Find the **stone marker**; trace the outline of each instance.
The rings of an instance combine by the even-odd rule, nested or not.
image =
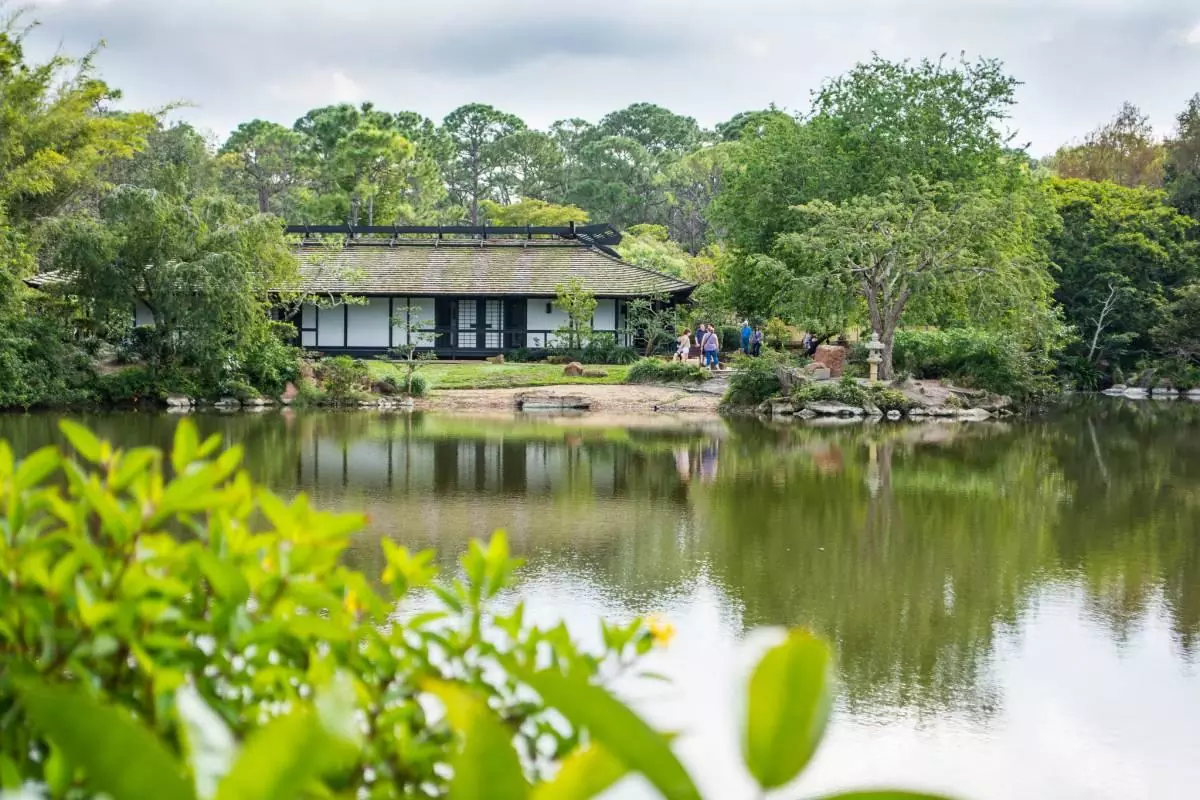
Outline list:
[[[813,361],[829,369],[831,378],[838,378],[843,375],[846,356],[846,348],[835,345],[820,345],[817,349]]]
[[[570,362],[564,368],[564,375],[570,377],[582,377],[584,374],[584,367],[578,362]]]

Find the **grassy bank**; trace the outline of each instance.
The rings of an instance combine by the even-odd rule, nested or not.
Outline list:
[[[524,363],[514,364],[496,364],[481,362],[448,364],[433,362],[423,366],[419,372],[428,380],[430,389],[440,390],[511,388],[561,385],[622,384],[630,367],[623,365],[587,366],[586,370],[604,373],[604,377],[566,377],[562,365]],[[404,367],[399,364],[381,361],[368,361],[372,378],[379,379],[387,375],[404,376]]]

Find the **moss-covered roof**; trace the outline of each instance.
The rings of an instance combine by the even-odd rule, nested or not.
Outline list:
[[[630,296],[689,293],[694,286],[682,280],[629,264],[597,248],[580,243],[549,240],[511,240],[439,241],[430,239],[379,243],[358,243],[343,247],[305,246],[298,251],[305,290],[333,294],[521,295],[556,296],[557,287],[576,277],[588,291],[600,296]]]

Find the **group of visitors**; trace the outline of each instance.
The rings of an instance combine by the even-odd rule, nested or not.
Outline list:
[[[741,329],[741,348],[743,353],[753,357],[757,357],[761,355],[762,346],[764,338],[764,334],[761,325],[751,326],[749,320],[744,320]]]
[[[694,339],[694,345],[699,351],[701,365],[715,370],[720,369],[720,338],[715,325],[702,323],[697,328]],[[741,351],[748,356],[757,357],[761,355],[765,335],[761,325],[751,325],[749,320],[744,320],[741,329]],[[689,360],[693,343],[692,330],[685,328],[678,337],[674,360],[685,362]]]
[[[700,351],[701,365],[714,370],[720,369],[719,357],[720,341],[715,327],[711,324],[700,324],[697,329],[695,337],[695,345]],[[682,363],[689,360],[692,343],[692,337],[690,329],[685,328],[681,333],[677,341],[678,346],[675,358]]]

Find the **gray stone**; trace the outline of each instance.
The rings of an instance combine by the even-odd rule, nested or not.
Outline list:
[[[264,408],[275,405],[275,400],[270,398],[260,397],[256,397],[245,400],[243,406],[247,408]]]
[[[927,409],[921,406],[915,406],[909,410],[908,415],[914,418],[922,418],[928,416],[928,412]]]
[[[1171,398],[1178,397],[1179,391],[1172,387],[1157,387],[1151,390],[1151,396],[1156,397]]]
[[[236,398],[227,396],[219,399],[215,404],[218,409],[236,409],[241,407],[241,402]]]
[[[884,415],[883,411],[878,407],[871,403],[864,405],[863,410],[867,417],[878,419],[883,417]]]
[[[985,409],[977,408],[972,409],[962,409],[957,412],[956,417],[961,420],[968,421],[983,421],[991,418],[992,414]]]
[[[961,409],[951,408],[953,407],[938,406],[927,408],[926,411],[929,416],[944,418],[956,416]]]
[[[1188,390],[1186,394],[1188,398],[1193,399],[1200,399],[1200,388]]]
[[[1124,384],[1115,384],[1102,392],[1102,393],[1109,396],[1122,396],[1128,387]]]
[[[812,402],[804,404],[805,409],[809,410],[820,416],[863,416],[865,413],[862,408],[836,402]]]
[[[898,421],[902,419],[902,415],[900,411],[895,409],[889,410],[886,414],[886,419],[893,421]]]
[[[791,402],[787,400],[772,400],[768,402],[768,411],[771,416],[775,417],[792,415],[794,412],[794,408]]]
[[[804,373],[811,379],[815,381],[831,380],[831,371],[828,367],[812,362],[804,368]]]
[[[516,396],[515,403],[518,410],[525,411],[551,411],[574,410],[587,410],[591,408],[591,401],[581,396],[538,394],[522,394]]]
[[[172,394],[167,396],[166,401],[168,408],[189,408],[194,405],[194,400],[190,397],[178,394]]]
[[[807,420],[813,419],[818,416],[815,412],[807,408],[803,408],[795,412],[794,416]]]
[[[1123,392],[1123,396],[1130,399],[1143,399],[1147,397],[1148,393],[1146,389],[1138,387],[1130,387]]]

